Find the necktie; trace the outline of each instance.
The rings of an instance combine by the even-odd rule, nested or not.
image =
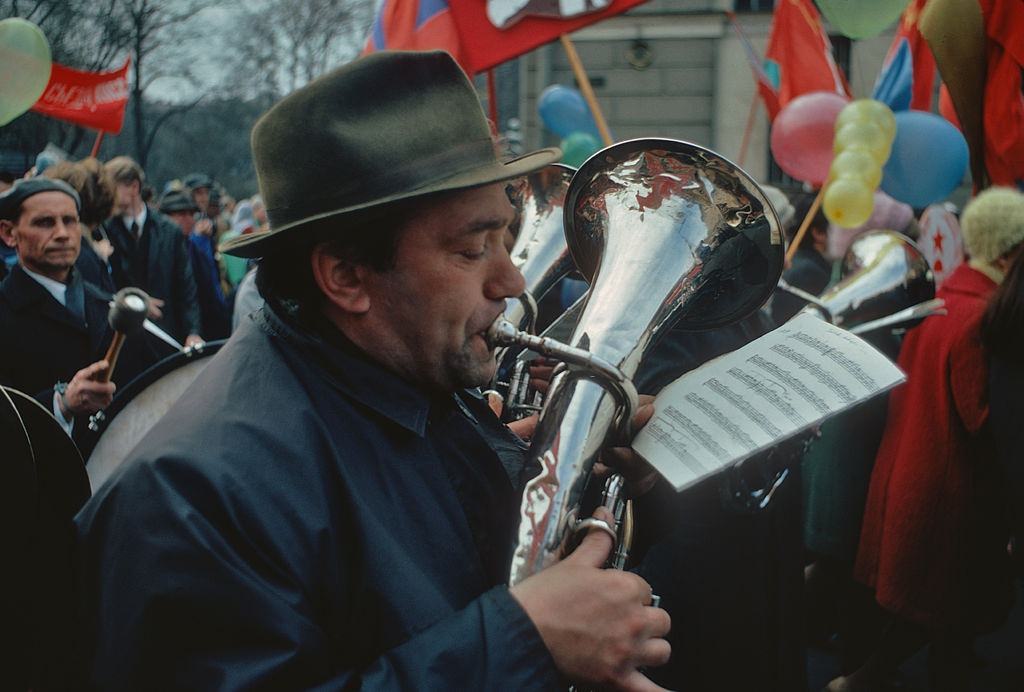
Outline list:
[[[84,288],[77,272],[73,272],[65,293],[65,307],[79,319],[84,322],[86,318],[85,313],[85,301]]]
[[[140,228],[137,221],[133,221],[130,230],[131,235],[134,240],[138,241],[140,237]]]

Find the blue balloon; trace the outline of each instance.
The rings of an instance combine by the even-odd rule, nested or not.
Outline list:
[[[557,84],[548,87],[541,93],[538,103],[538,109],[541,120],[548,129],[563,138],[575,132],[584,132],[599,136],[595,121],[586,102],[580,92],[576,89]]]
[[[919,209],[944,199],[961,184],[968,166],[969,154],[967,143],[959,130],[943,117],[929,112],[908,110],[895,113],[897,126],[891,154],[883,169],[881,188],[888,195]]]

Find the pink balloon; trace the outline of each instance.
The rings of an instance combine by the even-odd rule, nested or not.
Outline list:
[[[802,95],[789,102],[778,114],[772,124],[771,137],[771,151],[776,161],[783,171],[795,179],[819,186],[826,180],[833,155],[834,124],[839,113],[849,100],[844,96],[831,92],[818,91]]]

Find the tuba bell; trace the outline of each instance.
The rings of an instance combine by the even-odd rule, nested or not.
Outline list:
[[[526,289],[518,299],[509,301],[503,317],[522,331],[534,332],[537,316],[537,302],[564,277],[574,269],[563,231],[564,206],[569,183],[576,169],[562,164],[552,164],[527,176],[524,180],[520,229],[510,254],[512,262],[524,277]]]
[[[565,239],[563,224],[565,196],[575,168],[560,164],[552,164],[525,177],[522,189],[520,229],[510,254],[513,263],[524,277],[526,289],[520,296],[507,302],[503,317],[518,329],[531,333],[535,332],[538,314],[538,303],[557,283],[574,269]],[[539,410],[539,394],[531,389],[529,381],[529,364],[521,347],[508,346],[497,350],[497,367],[489,390],[498,394],[504,403],[501,417],[504,422],[519,419]]]
[[[713,152],[690,143],[664,139],[641,139],[619,143],[594,154],[578,171],[569,186],[565,209],[566,238],[574,262],[591,286],[579,320],[568,344],[526,334],[500,318],[490,330],[492,344],[524,346],[564,360],[553,378],[527,457],[537,475],[527,483],[522,502],[518,540],[509,575],[513,585],[559,560],[578,528],[592,526],[614,532],[584,512],[580,505],[593,465],[606,441],[627,441],[638,398],[632,380],[646,354],[665,331],[677,324],[690,328],[712,328],[741,319],[764,304],[777,282],[783,266],[783,244],[778,219],[758,185],[738,167]],[[615,498],[606,497],[606,505],[616,505]]]
[[[894,231],[879,230],[865,233],[852,242],[841,263],[841,280],[818,297],[809,295],[780,281],[780,288],[808,300],[809,304],[801,311],[816,314],[837,326],[857,334],[863,334],[882,328],[908,328],[942,309],[943,302],[935,299],[935,284],[933,274],[927,259],[912,240]]]

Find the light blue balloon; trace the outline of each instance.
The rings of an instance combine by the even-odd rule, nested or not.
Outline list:
[[[897,126],[891,154],[883,169],[881,188],[888,195],[919,209],[944,199],[960,185],[967,169],[969,158],[968,146],[961,132],[945,118],[929,112],[908,110],[895,113]]]
[[[541,120],[548,129],[557,135],[564,138],[576,132],[584,132],[599,136],[595,121],[583,96],[577,89],[558,84],[547,87],[541,94],[538,103],[538,109]]]

